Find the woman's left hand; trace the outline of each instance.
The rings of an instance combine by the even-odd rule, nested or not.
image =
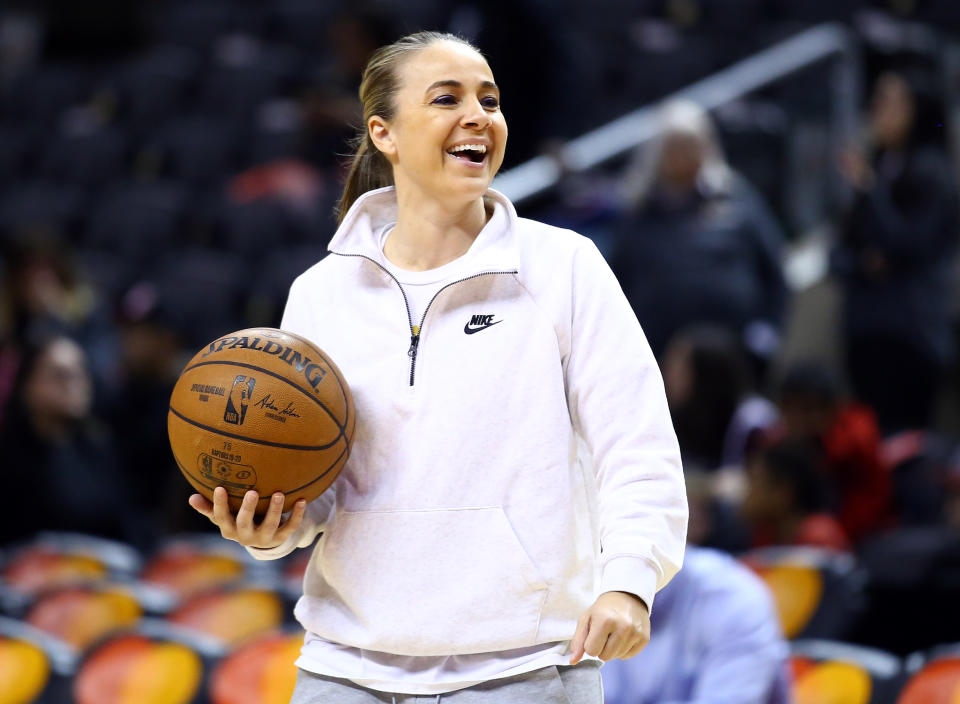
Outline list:
[[[579,619],[576,631],[571,641],[571,666],[580,661],[585,653],[607,661],[615,658],[628,659],[640,653],[650,640],[650,621],[648,607],[638,596],[624,592],[614,591],[601,594],[594,603]]]

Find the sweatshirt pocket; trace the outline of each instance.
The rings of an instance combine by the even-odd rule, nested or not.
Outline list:
[[[432,510],[341,512],[329,528],[320,565],[327,587],[328,625],[341,633],[326,632],[326,636],[341,643],[384,652],[409,655],[447,655],[495,651],[534,645],[547,586],[519,541],[501,506],[493,507]]]

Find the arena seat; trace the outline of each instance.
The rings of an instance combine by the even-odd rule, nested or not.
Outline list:
[[[9,118],[21,124],[32,124],[47,127],[52,125],[67,107],[84,101],[90,96],[95,84],[95,76],[92,70],[78,64],[66,64],[46,63],[17,77],[10,88],[4,92],[3,99],[0,103],[0,117]]]
[[[42,180],[30,180],[11,185],[0,198],[0,229],[10,234],[23,230],[38,228],[64,233],[70,232],[79,226],[84,209],[84,197],[82,191],[77,186],[57,184]]]
[[[0,570],[0,599],[8,610],[22,608],[25,600],[46,591],[61,587],[92,584],[105,581],[110,578],[132,578],[139,570],[143,560],[134,548],[126,544],[82,534],[58,533],[43,533],[31,541],[11,549]]]
[[[191,629],[217,639],[229,647],[235,646],[251,638],[279,628],[284,620],[284,604],[277,594],[267,589],[244,587],[233,587],[210,591],[193,596],[165,617],[168,622]]]
[[[32,158],[40,141],[36,130],[25,124],[0,124],[0,186],[22,179],[24,175],[32,170]]]
[[[209,688],[211,704],[286,704],[290,699],[296,679],[296,668],[294,664],[303,642],[303,630],[292,630],[287,632],[277,632],[256,638],[234,650],[219,662],[212,673]]]
[[[144,53],[118,68],[109,80],[118,102],[118,111],[122,118],[136,125],[152,126],[169,119],[183,106],[201,66],[201,58],[199,52],[188,47],[161,44],[152,47]]]
[[[25,622],[55,637],[79,650],[83,650],[109,633],[134,626],[143,614],[143,608],[131,592],[119,585],[102,584],[97,586],[69,587],[44,593],[31,605],[25,618]]]
[[[178,116],[149,135],[144,145],[146,150],[158,152],[162,160],[162,172],[167,176],[186,182],[192,186],[207,185],[219,181],[233,168],[237,149],[238,127],[236,123],[240,116],[236,116],[230,121],[195,114]]]
[[[269,97],[281,93],[289,79],[295,74],[301,59],[293,48],[282,45],[263,45],[253,37],[231,36],[222,39],[220,49],[217,53],[223,55],[201,79],[198,88],[198,106],[203,112],[217,116],[251,115],[254,108]]]
[[[36,173],[42,178],[58,182],[77,185],[90,188],[98,187],[110,180],[117,180],[123,177],[129,154],[129,141],[126,134],[118,128],[102,128],[92,132],[72,135],[61,133],[47,142],[40,157]]]
[[[96,200],[90,214],[83,239],[83,246],[110,250],[123,257],[130,266],[140,266],[159,252],[165,251],[178,242],[188,200],[187,192],[181,184],[167,181],[141,182],[129,180],[113,184],[104,190]]]
[[[167,254],[158,264],[154,279],[160,297],[174,309],[183,312],[182,323],[188,346],[197,349],[218,336],[242,327],[244,323],[243,314],[246,298],[251,287],[251,277],[256,270],[255,261],[232,252],[208,248],[189,248]]]
[[[217,643],[165,623],[145,619],[131,632],[119,634],[100,642],[84,654],[72,683],[73,704],[206,704],[206,678],[214,662],[226,652]]]
[[[166,589],[182,601],[194,595],[217,588],[238,583],[246,577],[246,566],[252,558],[244,557],[245,551],[237,545],[238,551],[218,536],[206,537],[179,536],[170,540],[155,554],[148,561],[139,576],[144,583]]]
[[[892,704],[902,681],[902,661],[888,652],[846,643],[824,640],[799,640],[791,643],[791,664],[793,672],[793,684],[791,689],[795,704]]]
[[[907,668],[909,676],[895,704],[956,704],[960,699],[960,643],[940,646],[907,657]]]
[[[784,632],[788,639],[803,638],[817,638],[841,640],[848,636],[865,606],[864,589],[866,576],[852,555],[823,549],[802,547],[756,549],[740,557],[767,583],[773,595]]]
[[[63,704],[69,701],[70,681],[77,664],[76,652],[66,644],[20,621],[0,616],[0,704]]]

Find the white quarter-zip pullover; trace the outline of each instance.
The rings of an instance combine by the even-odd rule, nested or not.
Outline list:
[[[331,254],[294,281],[281,327],[313,340],[337,363],[351,387],[358,412],[353,453],[331,490],[310,504],[300,531],[275,550],[251,550],[258,558],[277,558],[323,534],[312,556],[295,613],[306,629],[325,641],[400,656],[438,656],[501,652],[570,640],[579,617],[600,593],[613,590],[634,593],[649,603],[682,564],[687,512],[679,454],[658,368],[627,301],[595,245],[579,235],[518,217],[507,199],[492,189],[487,195],[505,215],[499,227],[484,227],[469,251],[470,272],[438,291],[420,321],[410,318],[399,282],[378,261],[380,229],[397,218],[394,188],[367,192],[353,205],[330,244]]]

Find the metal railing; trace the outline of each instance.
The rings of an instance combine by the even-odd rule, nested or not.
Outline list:
[[[820,61],[834,57],[838,58],[829,88],[833,95],[831,123],[834,144],[844,144],[854,135],[858,119],[858,102],[860,94],[860,72],[855,40],[843,25],[830,23],[813,27],[676,92],[663,99],[682,98],[694,101],[710,111],[781,80]],[[534,158],[498,176],[493,185],[508,196],[516,204],[548,190],[557,184],[564,173],[588,170],[638,147],[656,135],[658,129],[657,104],[643,107],[567,143],[559,151],[559,157],[543,155]]]

